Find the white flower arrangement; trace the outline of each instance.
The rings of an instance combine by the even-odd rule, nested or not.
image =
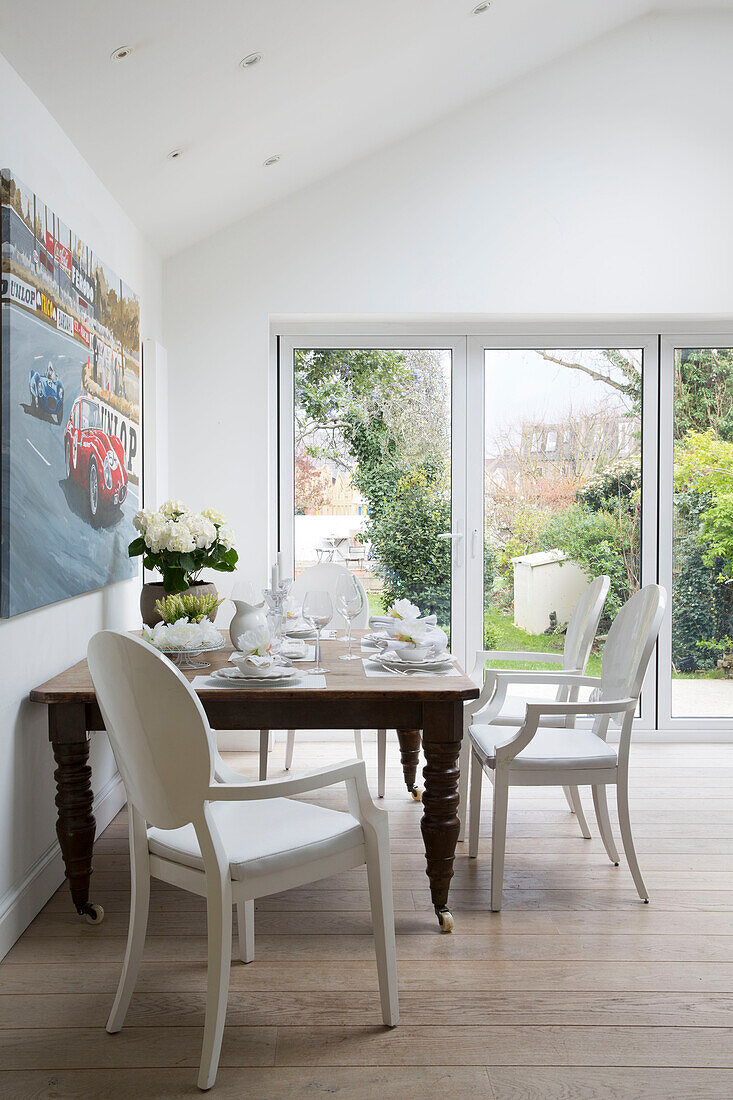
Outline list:
[[[401,623],[395,636],[400,641],[408,642],[414,645],[421,645],[427,643],[431,631],[431,627],[419,621],[412,619]]]
[[[175,622],[167,624],[162,622],[151,628],[144,625],[142,635],[144,640],[162,652],[219,648],[222,643],[222,638],[220,633],[208,618],[199,623],[191,622],[184,617]]]
[[[245,656],[256,656],[265,657],[271,655],[272,649],[270,632],[267,626],[262,625],[246,631],[236,639],[237,650]]]
[[[388,614],[394,618],[406,620],[414,620],[419,618],[421,613],[420,608],[406,599],[402,599],[395,602],[389,609]]]
[[[158,570],[162,575],[166,594],[180,593],[197,582],[203,569],[207,568],[232,573],[238,559],[233,532],[222,514],[212,509],[206,509],[198,513],[189,510],[181,500],[169,500],[156,511],[145,509],[138,511],[133,522],[140,535],[129,544],[128,552],[130,557],[143,556],[143,566],[149,570]]]

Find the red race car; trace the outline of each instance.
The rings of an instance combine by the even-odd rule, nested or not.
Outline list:
[[[102,511],[122,504],[127,494],[128,482],[123,444],[117,436],[107,434],[102,428],[100,408],[90,398],[82,396],[75,400],[66,427],[64,437],[66,478],[75,480],[86,490],[89,510],[93,523]]]

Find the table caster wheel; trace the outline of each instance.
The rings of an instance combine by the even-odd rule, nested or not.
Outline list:
[[[436,909],[436,912],[441,930],[442,933],[451,933],[454,928],[454,919],[452,914],[447,907]]]
[[[416,802],[422,802],[422,790],[416,786],[413,786],[410,790],[411,798]]]
[[[104,918],[104,910],[101,905],[93,903],[86,903],[79,911],[84,917],[87,923],[94,925],[100,925]]]

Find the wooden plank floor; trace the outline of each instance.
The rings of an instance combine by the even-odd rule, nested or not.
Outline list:
[[[500,915],[488,911],[490,784],[486,783],[480,859],[470,862],[460,845],[451,899],[457,931],[441,936],[429,904],[419,827],[420,808],[404,792],[396,744],[389,742],[386,809],[390,811],[396,910],[401,1022],[392,1032],[381,1027],[365,874],[360,870],[267,899],[257,905],[255,964],[233,963],[228,1017],[215,1096],[248,1098],[335,1095],[348,1098],[421,1094],[545,1100],[587,1098],[730,1098],[733,1085],[733,746],[639,745],[632,756],[632,819],[652,904],[640,905],[626,866],[610,867],[598,837],[584,841],[559,789],[511,791],[504,908]],[[96,845],[93,899],[106,907],[103,925],[90,928],[72,913],[65,886],[55,895],[0,965],[0,1098],[195,1096],[205,988],[205,909],[200,899],[154,882],[148,940],[138,985],[123,1032],[109,1037],[104,1030],[124,951],[129,891],[125,813],[108,828]],[[347,745],[296,743],[295,767],[302,771],[349,755]],[[226,754],[236,768],[255,775],[255,754]],[[334,788],[313,800],[345,809],[344,793]],[[283,745],[271,754],[270,776],[282,775]],[[375,744],[366,744],[370,781],[376,787]],[[593,811],[588,791],[582,791],[588,815]]]

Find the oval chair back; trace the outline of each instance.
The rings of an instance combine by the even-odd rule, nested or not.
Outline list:
[[[611,625],[603,651],[601,675],[601,699],[616,699],[627,698],[638,699],[649,662],[654,649],[666,606],[666,591],[658,584],[650,584],[639,590],[622,606]]]
[[[111,631],[102,631],[93,636],[88,646],[88,662],[97,698],[119,771],[130,801],[150,824],[163,829],[176,829],[200,816],[214,772],[214,753],[213,738],[203,707],[184,676],[169,660],[140,638]]]
[[[345,576],[353,579],[362,594],[364,602],[362,610],[358,616],[352,621],[352,626],[357,629],[367,626],[370,613],[366,591],[363,584],[359,578],[347,568],[337,563],[319,563],[307,569],[296,578],[290,590],[289,597],[290,601],[300,605],[309,590],[319,590],[328,592],[332,597],[334,604],[334,615],[327,626],[331,626],[337,617],[339,622],[341,618],[336,610],[335,601],[338,582],[340,578]]]
[[[601,575],[592,581],[586,588],[575,605],[567,625],[563,655],[563,664],[566,669],[585,669],[588,661],[610,585],[610,578],[606,575]]]

